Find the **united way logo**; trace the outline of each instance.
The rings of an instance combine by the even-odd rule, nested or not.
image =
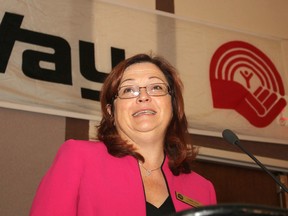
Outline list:
[[[286,105],[286,102],[284,98],[285,92],[281,76],[272,62],[264,53],[254,46],[248,43],[240,41],[231,41],[220,46],[213,55],[210,65],[210,81],[214,108],[227,109],[232,109],[236,111],[245,118],[253,125],[257,127],[266,127],[276,118]]]

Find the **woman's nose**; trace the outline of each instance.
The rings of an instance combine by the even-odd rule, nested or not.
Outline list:
[[[139,96],[137,98],[137,102],[147,102],[151,100],[151,96],[147,93],[146,88],[143,88],[139,89]]]

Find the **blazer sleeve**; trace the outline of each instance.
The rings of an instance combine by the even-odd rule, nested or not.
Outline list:
[[[64,143],[60,148],[54,160],[52,165],[47,172],[41,181],[34,198],[30,212],[30,216],[65,216],[72,216],[77,215],[77,208],[78,192],[83,168],[82,167],[83,162],[81,156],[77,147],[77,141],[73,140],[69,140]]]

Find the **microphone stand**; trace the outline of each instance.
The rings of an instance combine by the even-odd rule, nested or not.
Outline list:
[[[261,170],[263,170],[272,177],[275,182],[280,186],[280,190],[281,189],[287,193],[288,193],[288,190],[285,185],[280,182],[279,179],[274,176],[259,160],[252,154],[241,145],[240,146],[240,141],[235,133],[228,129],[225,129],[222,133],[223,138],[229,143],[236,145],[239,148],[245,153],[253,160],[255,161],[257,165],[263,169]]]

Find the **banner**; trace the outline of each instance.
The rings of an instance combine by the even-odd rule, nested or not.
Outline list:
[[[1,0],[0,50],[0,107],[19,109],[98,121],[101,117],[99,96],[102,84],[112,67],[125,58],[138,53],[154,53],[164,56],[178,69],[185,86],[184,98],[186,114],[188,118],[190,132],[194,133],[219,136],[219,132],[226,128],[231,128],[240,135],[241,139],[245,139],[276,143],[287,144],[288,137],[287,84],[288,77],[287,73],[288,47],[285,41],[275,38],[269,38],[188,21],[166,13],[154,11],[145,11],[138,8],[130,8],[101,1],[86,1],[66,0],[38,1],[26,2],[14,0],[7,1]]]

